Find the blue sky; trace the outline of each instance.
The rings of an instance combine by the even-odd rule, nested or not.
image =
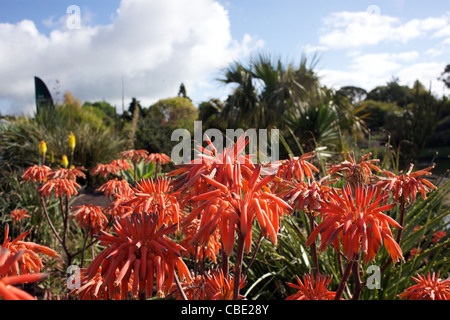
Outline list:
[[[0,113],[5,114],[31,114],[34,109],[34,76],[40,76],[54,93],[56,80],[60,82],[59,92],[71,91],[75,97],[85,101],[104,100],[121,107],[121,83],[124,78],[126,104],[135,96],[145,107],[160,99],[176,95],[181,82],[185,83],[189,95],[196,104],[213,97],[224,98],[230,89],[222,86],[214,79],[220,74],[220,70],[236,59],[247,62],[252,54],[263,52],[282,57],[287,62],[298,62],[304,53],[310,60],[315,53],[319,58],[316,69],[324,85],[337,89],[345,85],[354,85],[370,90],[396,76],[402,84],[411,85],[416,78],[438,95],[449,94],[437,78],[450,61],[450,4],[444,1],[429,2],[406,0],[382,1],[361,1],[241,0],[35,0],[1,0],[0,5]],[[66,21],[74,16],[66,13],[71,4],[80,7],[80,28],[70,28]]]

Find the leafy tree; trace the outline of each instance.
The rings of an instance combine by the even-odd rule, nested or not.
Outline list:
[[[117,116],[116,112],[116,108],[112,106],[112,105],[105,101],[100,101],[96,102],[86,102],[83,104],[83,108],[91,110],[94,113],[100,118],[102,118],[105,125],[109,127],[115,125],[115,123]]]
[[[392,139],[392,144],[398,148],[399,147],[401,152],[400,156],[404,166],[415,161],[426,144],[428,137],[434,133],[442,113],[445,102],[436,99],[430,92],[424,91],[420,82],[416,81],[413,89],[414,97],[412,102],[401,113],[394,113],[387,117],[386,130],[390,132]]]
[[[188,98],[178,97],[163,99],[157,102],[149,108],[147,115],[149,114],[155,117],[165,124],[174,128],[184,128],[189,130],[193,130],[193,122],[197,119],[198,115],[198,111],[192,103]]]
[[[369,92],[366,99],[371,100],[378,101],[391,102],[395,102],[398,106],[403,108],[412,102],[414,98],[414,94],[408,86],[402,86],[398,83],[399,79],[393,79],[384,86],[379,86]]]
[[[403,112],[401,108],[399,108],[395,102],[389,102],[370,100],[366,100],[360,102],[355,105],[358,107],[363,107],[364,105],[365,111],[368,115],[365,119],[366,127],[374,132],[379,131],[384,128],[387,120],[387,117],[392,116],[393,113],[401,114]]]
[[[227,121],[221,116],[222,111],[225,106],[223,102],[219,99],[214,98],[200,103],[198,108],[199,110],[198,120],[202,122],[203,130],[206,130],[210,128],[215,128],[224,131],[228,128]]]
[[[443,81],[446,87],[449,88],[450,88],[450,64],[448,64],[445,68],[443,72],[441,73],[441,77],[439,77],[439,80]]]
[[[354,86],[344,86],[339,89],[336,93],[337,95],[341,95],[348,98],[352,104],[355,104],[366,99],[368,94],[366,90],[362,88]]]
[[[175,129],[182,128],[189,130],[192,134],[194,121],[197,120],[198,114],[197,110],[188,98],[176,97],[173,98],[163,99],[157,102],[148,108],[143,110],[143,116],[139,119],[137,127],[136,136],[135,148],[144,149],[152,153],[165,153],[170,156],[171,151],[175,143],[171,143],[171,137],[172,133]]]

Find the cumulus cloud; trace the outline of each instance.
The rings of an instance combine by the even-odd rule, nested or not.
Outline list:
[[[337,89],[344,86],[351,85],[360,87],[370,91],[377,86],[383,85],[394,78],[398,78],[401,84],[411,86],[413,85],[414,81],[418,80],[424,85],[431,88],[433,92],[439,95],[444,94],[444,88],[437,78],[445,67],[445,63],[441,62],[422,62],[418,61],[420,56],[418,52],[414,51],[397,53],[389,53],[367,54],[353,57],[347,70],[323,69],[318,72],[324,84],[330,87]]]
[[[346,61],[337,66],[324,69],[319,72],[325,85],[336,88],[348,85],[355,85],[370,90],[389,81],[394,77],[399,79],[402,84],[412,86],[415,80],[419,80],[426,86],[430,86],[433,92],[440,96],[445,90],[438,78],[445,67],[445,61],[437,60],[448,53],[450,41],[450,13],[445,13],[438,17],[429,17],[421,19],[412,19],[406,20],[378,13],[374,14],[369,12],[334,12],[323,19],[323,26],[319,31],[318,45],[330,56],[340,51],[344,53]]]
[[[228,12],[220,4],[212,0],[193,0],[189,1],[177,0],[122,0],[112,24],[92,26],[82,24],[80,29],[69,30],[66,26],[61,25],[61,18],[48,18],[47,25],[59,25],[48,36],[40,32],[33,21],[24,20],[16,24],[0,23],[0,106],[2,113],[9,113],[8,106],[18,113],[17,104],[22,106],[19,112],[32,112],[34,108],[34,86],[33,77],[38,76],[48,83],[57,80],[61,83],[61,91],[70,90],[77,99],[96,101],[104,99],[119,106],[121,102],[122,87],[122,77],[125,83],[126,99],[137,97],[145,107],[158,99],[176,95],[181,81],[185,84],[191,97],[201,90],[202,85],[212,74],[232,61],[249,54],[253,48],[259,48],[264,45],[262,41],[247,35],[241,40],[231,38]]]
[[[399,18],[381,14],[372,14],[368,12],[349,12],[345,11],[333,13],[324,19],[324,26],[321,31],[321,35],[319,39],[320,44],[335,49],[352,49],[367,46],[374,46],[384,42],[389,43],[395,42],[404,44],[411,40],[423,37],[430,32],[434,32],[436,37],[446,35],[446,31],[450,23],[450,19],[447,14],[440,17],[431,17],[423,19],[414,19],[404,22]]]

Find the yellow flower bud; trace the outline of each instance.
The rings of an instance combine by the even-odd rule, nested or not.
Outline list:
[[[68,159],[66,155],[63,155],[62,160],[62,164],[64,168],[67,168],[69,164],[69,163]]]
[[[73,133],[74,132],[70,132],[70,133],[68,137],[68,142],[69,146],[72,151],[75,149],[76,141],[76,139]]]
[[[41,141],[39,144],[39,153],[40,155],[44,155],[44,157],[47,151],[47,146],[45,141]]]

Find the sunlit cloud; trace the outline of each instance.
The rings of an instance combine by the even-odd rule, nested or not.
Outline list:
[[[223,6],[212,0],[194,0],[190,1],[170,0],[163,1],[123,0],[111,24],[91,26],[84,22],[79,29],[70,30],[66,27],[62,18],[50,17],[45,23],[54,29],[47,35],[39,31],[34,21],[24,20],[16,24],[0,23],[0,51],[2,55],[0,62],[0,72],[4,75],[1,79],[0,88],[1,112],[29,113],[34,110],[34,87],[33,76],[39,76],[49,84],[58,80],[63,91],[71,91],[74,96],[85,101],[98,101],[104,99],[113,104],[121,105],[122,79],[125,86],[126,98],[137,97],[144,107],[159,99],[176,95],[182,81],[186,86],[189,94],[196,94],[197,84],[210,78],[211,74],[224,67],[233,60],[245,57],[255,49],[260,48],[264,45],[263,41],[246,34],[243,39],[233,39],[230,32],[230,24],[228,13]]]

